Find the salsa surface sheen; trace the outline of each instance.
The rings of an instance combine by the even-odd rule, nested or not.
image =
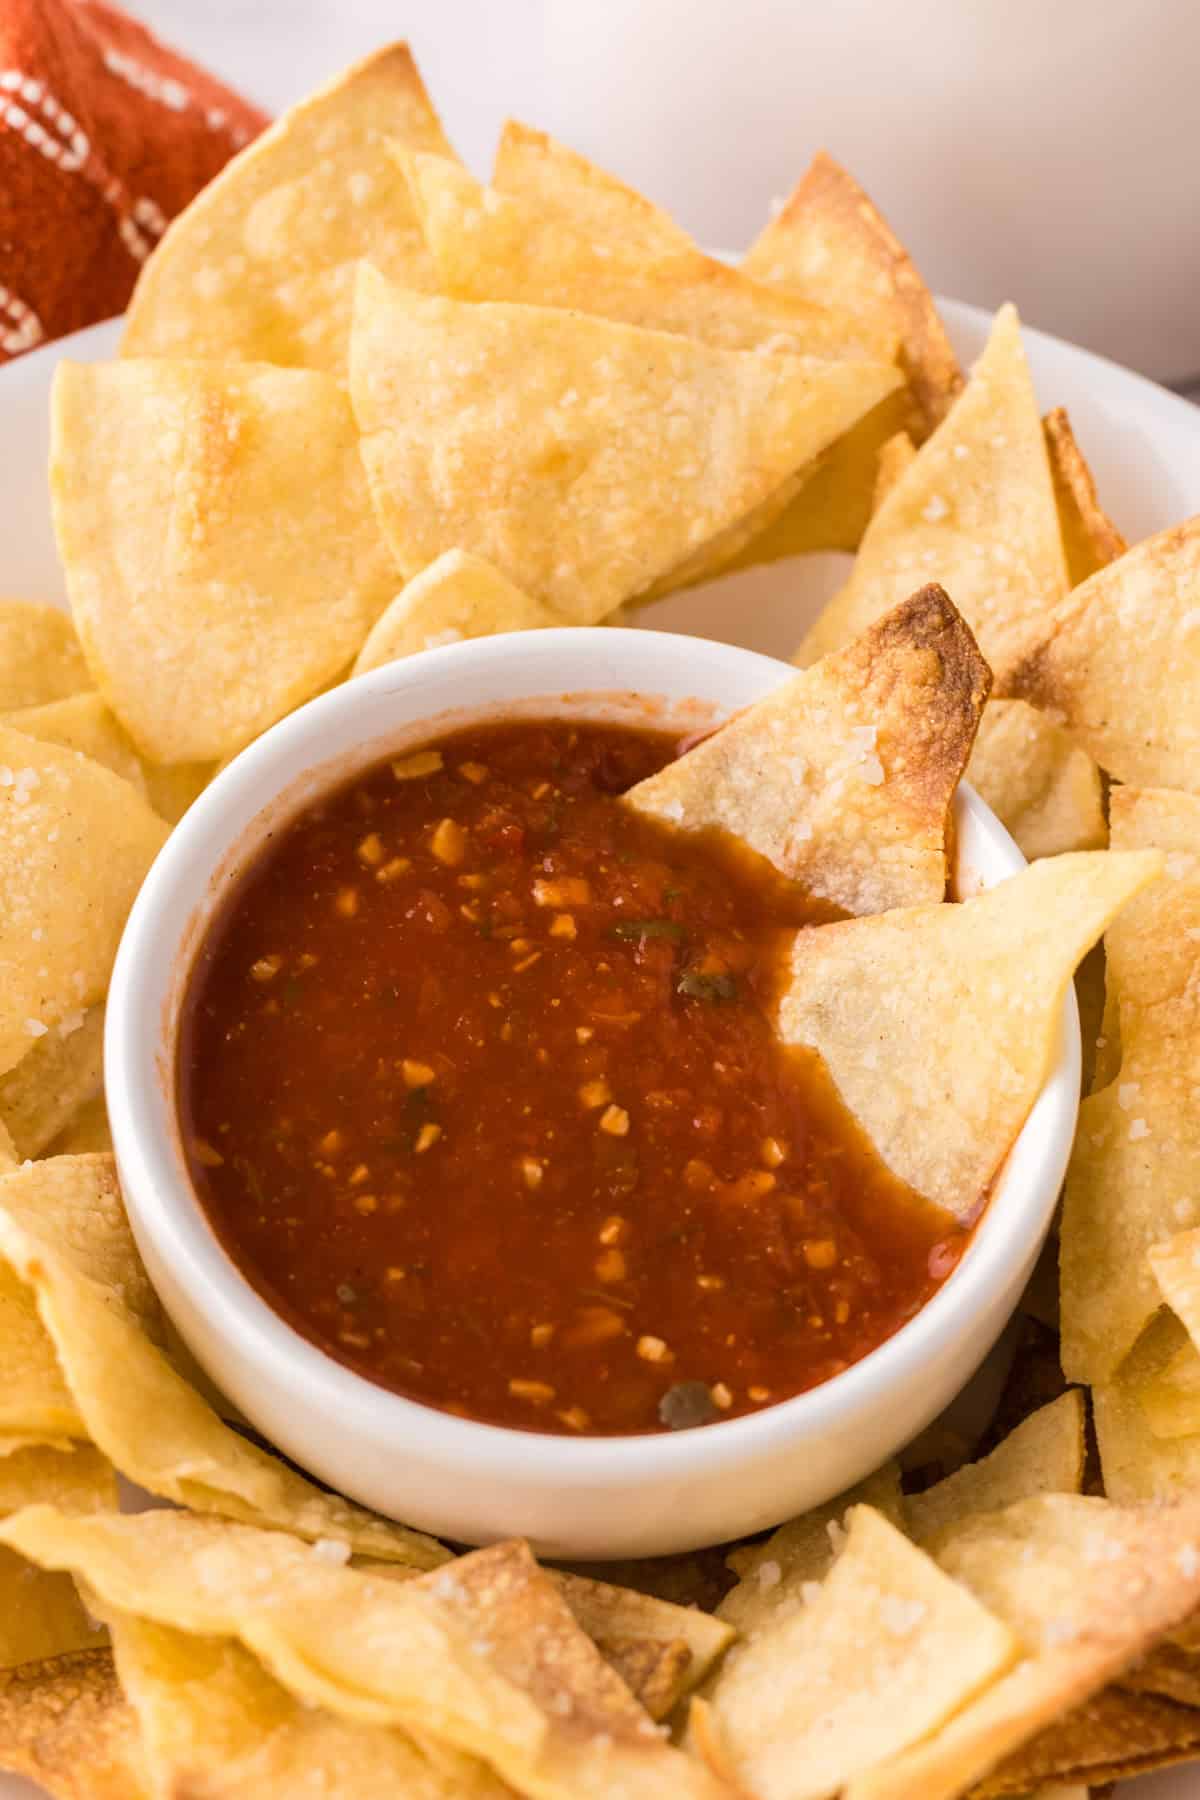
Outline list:
[[[468,1417],[545,1432],[638,1433],[731,1418],[804,1391],[861,1358],[915,1313],[956,1264],[966,1236],[885,1170],[814,1057],[781,1047],[769,1022],[789,932],[836,917],[732,842],[681,834],[635,814],[618,796],[680,751],[663,732],[551,720],[490,724],[382,762],[285,825],[240,880],[203,942],[184,1003],[177,1076],[181,1128],[194,1186],[220,1240],[254,1286],[303,1335],[381,1386]]]

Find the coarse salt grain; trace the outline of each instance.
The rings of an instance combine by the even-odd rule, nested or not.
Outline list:
[[[779,1585],[782,1579],[782,1572],[780,1564],[774,1560],[768,1560],[760,1564],[757,1570],[757,1579],[759,1586],[765,1590],[769,1590]]]
[[[343,1566],[349,1562],[351,1554],[350,1546],[343,1541],[326,1538],[320,1538],[312,1543],[312,1554],[318,1560],[332,1566]]]
[[[1130,1141],[1138,1141],[1150,1136],[1150,1130],[1145,1120],[1141,1118],[1136,1118],[1130,1123],[1129,1134]]]

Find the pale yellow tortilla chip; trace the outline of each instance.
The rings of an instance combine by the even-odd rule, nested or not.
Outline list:
[[[1043,422],[1070,585],[1075,586],[1127,551],[1127,542],[1099,503],[1094,478],[1074,436],[1066,410],[1059,406],[1046,415]]]
[[[147,792],[142,763],[123,728],[97,693],[81,693],[35,707],[23,708],[1,716],[0,724],[22,732],[31,737],[78,751],[123,777],[144,797]]]
[[[907,1529],[916,1542],[924,1544],[971,1515],[995,1511],[1040,1494],[1080,1493],[1085,1462],[1085,1410],[1082,1392],[1074,1388],[1024,1419],[989,1455],[967,1465],[921,1493],[908,1496],[905,1503]]]
[[[1176,1039],[1189,1044],[1200,1029],[1200,797],[1177,791],[1116,786],[1110,794],[1111,843],[1114,849],[1155,848],[1166,854],[1164,875],[1115,922],[1106,936],[1109,995],[1117,1008],[1120,1043],[1131,1060],[1168,1060],[1176,1055]]]
[[[407,46],[395,43],[380,49],[293,108],[229,164],[174,221],[144,268],[132,298],[122,348],[124,356],[183,356],[293,364],[334,372],[344,368],[356,260],[367,255],[395,280],[432,290],[435,276],[404,183],[385,149],[388,138],[447,157],[452,155]]]
[[[1101,775],[1090,755],[1062,727],[1026,702],[993,698],[984,711],[966,777],[1007,828],[1028,860],[1075,850],[1102,848],[1108,841]]]
[[[941,589],[929,586],[867,630],[853,643],[788,682],[625,796],[627,804],[688,831],[717,826],[748,844],[791,880],[852,914],[867,914],[944,898],[947,878],[947,835],[952,801],[989,688],[989,674],[969,632]]]
[[[1011,1627],[1028,1652],[1009,1672],[923,1742],[848,1785],[844,1800],[950,1800],[968,1789],[1044,1727],[1106,1686],[1158,1639],[1194,1611],[1200,1596],[1200,1507],[1194,1499],[1178,1507],[1122,1510],[1097,1497],[1048,1495],[961,1523],[930,1545],[940,1567]]]
[[[994,669],[1067,592],[1068,578],[1046,447],[1015,309],[1008,305],[997,313],[989,341],[967,384],[947,416],[885,496],[866,529],[850,579],[820,615],[800,647],[796,660],[806,664],[846,642],[922,580],[937,580],[947,588]]]
[[[108,1649],[91,1649],[0,1673],[0,1767],[29,1778],[58,1800],[156,1800],[145,1772],[135,1714],[123,1697]]]
[[[704,1679],[736,1635],[731,1626],[693,1606],[682,1606],[621,1586],[555,1570],[552,1575],[573,1616],[653,1718],[666,1718],[681,1697]]]
[[[599,243],[529,200],[481,187],[461,165],[439,157],[397,150],[437,270],[441,292],[461,301],[522,303],[567,308],[629,324],[680,334],[718,348],[893,361],[898,335],[882,321],[877,329],[865,329],[861,312],[841,313],[822,303],[765,286],[694,248],[654,256],[617,242]]]
[[[41,1037],[8,1073],[0,1077],[0,1120],[8,1130],[20,1160],[42,1155],[58,1133],[64,1131],[83,1105],[100,1096],[103,1071],[104,1004],[98,1003],[80,1014],[72,1014]]]
[[[1193,1344],[1200,1344],[1200,1229],[1194,1228],[1177,1234],[1149,1248],[1148,1259],[1151,1271],[1162,1295],[1186,1331]]]
[[[919,436],[924,437],[941,421],[962,385],[962,375],[931,295],[910,257],[873,204],[851,176],[825,152],[819,152],[779,213],[764,229],[743,260],[744,271],[756,278],[855,312],[876,328],[900,338],[902,366],[910,386]]]
[[[315,692],[348,665],[396,587],[396,571],[372,514],[349,403],[331,378],[306,370],[147,359],[103,365],[60,364],[54,387],[51,477],[56,532],[78,630],[98,686],[143,755],[158,763],[192,763],[225,756]]]
[[[390,1523],[314,1487],[290,1468],[229,1428],[175,1368],[158,1342],[166,1332],[124,1220],[111,1157],[92,1156],[37,1162],[0,1179],[0,1253],[9,1269],[36,1297],[38,1316],[52,1345],[83,1431],[125,1475],[149,1491],[179,1504],[276,1527],[310,1539],[331,1538],[348,1542],[358,1552],[429,1568],[448,1554],[424,1535]]]
[[[52,1157],[111,1152],[113,1147],[104,1094],[100,1092],[82,1104],[46,1149],[47,1156]]]
[[[214,775],[216,766],[209,762],[166,764],[143,761],[143,769],[149,799],[154,810],[171,825],[176,824]]]
[[[1082,853],[1044,860],[988,891],[954,905],[929,905],[833,924],[797,934],[791,955],[789,986],[779,1005],[779,1030],[786,1042],[820,1052],[843,1101],[896,1176],[962,1220],[974,1216],[1050,1071],[1056,1053],[1062,1001],[1076,964],[1123,904],[1156,877],[1163,859],[1156,852]]]
[[[69,614],[59,607],[38,602],[13,599],[0,599],[0,712],[41,706],[86,691],[93,685]]]
[[[857,1776],[921,1740],[1002,1675],[1021,1653],[1017,1636],[878,1513],[859,1505],[849,1515],[846,1545],[808,1604],[732,1651],[706,1692],[711,1732],[724,1768],[760,1800],[820,1800],[852,1787]]]
[[[13,1068],[43,1035],[63,1025],[70,1029],[105,992],[121,931],[140,883],[168,831],[130,784],[75,752],[0,728],[0,1073]]]
[[[712,349],[685,339],[559,310],[519,305],[473,305],[405,293],[366,264],[362,267],[351,352],[351,390],[375,507],[404,574],[410,577],[447,549],[458,547],[483,556],[513,583],[575,623],[594,623],[758,504],[896,385],[897,373],[881,364],[837,363]]]
[[[917,454],[917,446],[907,431],[900,431],[885,441],[879,449],[871,507],[872,512],[878,509],[886,495],[907,470]]]
[[[521,197],[543,213],[568,223],[572,229],[596,242],[618,244],[651,255],[694,250],[693,240],[664,210],[581,155],[541,131],[509,119],[505,124],[497,146],[492,183],[502,193]]]
[[[1161,1369],[1151,1341],[1148,1370],[1144,1371],[1141,1341],[1113,1374],[1092,1388],[1092,1412],[1105,1491],[1110,1498],[1123,1505],[1146,1501],[1189,1500],[1200,1488],[1200,1431],[1160,1437],[1144,1404],[1145,1385],[1160,1378]]]
[[[11,1548],[0,1548],[0,1669],[8,1669],[104,1644],[106,1635],[84,1609],[70,1575],[36,1568]],[[114,1473],[106,1458],[88,1445],[65,1451],[43,1446],[30,1446],[0,1458],[0,1518],[29,1504],[50,1503],[70,1512],[116,1511],[118,1495]],[[3,1766],[3,1745],[0,1741],[0,1762]]]
[[[1135,1397],[1154,1436],[1170,1440],[1200,1435],[1200,1357],[1182,1321],[1165,1305],[1153,1318],[1119,1368],[1116,1379],[1122,1391]]]
[[[409,582],[373,626],[352,668],[355,676],[392,661],[449,643],[506,632],[559,626],[567,621],[518,589],[483,559],[460,550],[449,550]]]
[[[1065,724],[1107,772],[1122,782],[1200,791],[1200,609],[1195,598],[1200,587],[1200,521],[1198,517],[1141,542],[1079,586],[1027,635],[1027,642],[1013,646],[1011,657],[994,662],[1000,691],[1029,699]]]

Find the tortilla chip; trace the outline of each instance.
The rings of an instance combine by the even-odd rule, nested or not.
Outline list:
[[[1200,1434],[1200,1356],[1181,1320],[1167,1307],[1163,1307],[1153,1318],[1120,1368],[1119,1378],[1123,1386],[1135,1395],[1152,1431],[1157,1438],[1181,1438]]]
[[[141,761],[122,727],[97,693],[82,693],[34,707],[23,708],[0,717],[0,723],[36,739],[78,751],[121,776],[145,797],[147,791]]]
[[[848,1786],[845,1800],[947,1800],[967,1790],[1042,1729],[1105,1688],[1169,1629],[1187,1617],[1200,1599],[1200,1504],[1123,1510],[1095,1497],[1048,1495],[961,1523],[929,1545],[940,1567],[1014,1630],[1028,1651],[1012,1670],[926,1740]]]
[[[1050,1800],[1065,1793],[1061,1787],[1046,1788],[1043,1783],[1066,1776],[1089,1784],[1110,1781],[1193,1756],[1200,1741],[1200,1717],[1182,1707],[1110,1688],[1046,1729],[991,1774],[973,1793],[973,1800],[992,1800],[993,1796],[1027,1793],[1034,1782],[1038,1788],[1035,1800]],[[1080,1800],[1086,1800],[1088,1787],[1072,1789]]]
[[[85,1611],[70,1575],[36,1568],[14,1550],[0,1547],[0,1669],[8,1669],[104,1644],[105,1633]],[[82,1446],[65,1451],[43,1446],[26,1446],[0,1459],[0,1518],[35,1502],[53,1503],[70,1512],[114,1511],[117,1506],[117,1487],[112,1467],[97,1450]]]
[[[76,621],[97,684],[142,753],[157,763],[185,763],[219,758],[235,750],[342,671],[395,590],[396,573],[373,518],[348,401],[331,378],[303,370],[152,359],[100,365],[60,364],[54,387],[51,469],[55,527]]]
[[[563,1572],[610,1584],[615,1582],[623,1589],[666,1601],[675,1606],[712,1613],[733,1583],[723,1547],[715,1546],[688,1553],[593,1563],[575,1563],[565,1566]]]
[[[121,1692],[108,1649],[92,1649],[0,1673],[0,1766],[41,1784],[56,1800],[153,1800],[142,1760],[136,1718]]]
[[[435,275],[403,181],[385,149],[388,138],[447,157],[453,156],[407,46],[394,43],[375,52],[289,111],[227,166],[174,221],[142,272],[130,304],[121,353],[126,356],[181,356],[269,362],[339,372],[345,367],[356,260],[369,256],[395,281],[432,290]]]
[[[988,691],[989,675],[969,632],[941,589],[925,587],[843,650],[791,680],[625,796],[635,808],[691,831],[718,826],[751,846],[786,877],[850,913],[866,914],[943,898],[947,879],[947,835],[952,801]]]
[[[0,598],[0,712],[41,706],[85,691],[93,685],[70,616],[59,607],[32,601]]]
[[[374,625],[351,671],[356,676],[389,662],[452,642],[513,631],[558,626],[566,621],[518,589],[481,558],[459,550],[449,550],[407,584]]]
[[[916,456],[917,447],[907,431],[900,431],[885,441],[879,450],[871,506],[872,512],[876,511],[889,491],[905,473]]]
[[[0,993],[0,1073],[10,1070],[51,1029],[75,1030],[85,1009],[104,995],[124,920],[147,868],[166,837],[166,828],[128,783],[80,755],[0,726]]]
[[[779,1031],[786,1042],[819,1051],[844,1102],[893,1172],[909,1186],[963,1220],[973,1218],[1050,1071],[1056,1053],[1062,1001],[1077,962],[1123,904],[1157,875],[1162,859],[1155,852],[1083,853],[1041,861],[996,887],[957,904],[910,908],[799,932],[792,948],[790,985],[779,1005]]]
[[[492,180],[497,191],[526,200],[542,214],[565,222],[576,232],[598,242],[609,243],[654,256],[695,250],[693,240],[666,212],[574,150],[568,148],[543,132],[509,119],[504,125],[497,147]]]
[[[378,1518],[315,1488],[290,1468],[228,1428],[174,1367],[154,1338],[163,1336],[156,1301],[132,1244],[120,1204],[112,1158],[95,1156],[35,1163],[0,1179],[0,1251],[10,1271],[35,1292],[41,1324],[51,1340],[84,1431],[131,1481],[179,1504],[293,1531],[303,1537],[344,1539],[359,1552],[433,1568],[447,1554],[429,1538]]]
[[[1155,1411],[1153,1397],[1164,1367],[1160,1351],[1161,1340],[1156,1332],[1140,1341],[1113,1374],[1092,1389],[1092,1410],[1105,1491],[1110,1498],[1123,1505],[1152,1500],[1187,1500],[1200,1488],[1200,1431],[1160,1437],[1151,1422],[1151,1411],[1160,1423],[1165,1417]],[[1142,1402],[1148,1387],[1152,1395],[1150,1412]]]
[[[178,822],[215,773],[215,765],[209,762],[169,764],[142,762],[149,800],[156,813],[172,825]]]
[[[551,1574],[576,1621],[654,1719],[666,1718],[682,1696],[702,1681],[736,1635],[730,1626],[694,1607],[683,1607],[605,1582],[556,1571]]]
[[[1060,726],[1025,702],[993,698],[983,715],[966,777],[1004,824],[1028,860],[1070,851],[1104,847],[1108,840],[1100,772],[1088,753]]]
[[[707,1691],[712,1736],[731,1775],[763,1800],[818,1800],[854,1786],[855,1778],[922,1739],[1004,1673],[1021,1651],[1016,1636],[872,1508],[857,1505],[849,1515],[846,1543],[830,1572],[804,1605],[744,1645],[735,1646]]]
[[[743,260],[742,269],[757,280],[776,284],[856,313],[875,329],[898,337],[901,347],[901,363],[910,386],[919,436],[924,437],[940,423],[962,385],[961,372],[930,293],[907,252],[861,188],[846,171],[825,153],[820,151],[779,213],[769,222]]]
[[[484,555],[507,578],[575,623],[595,622],[759,503],[895,385],[896,371],[876,364],[830,364],[712,349],[685,339],[542,307],[467,304],[406,294],[366,264],[361,271],[351,357],[351,388],[375,505],[402,569],[410,577],[447,549],[458,547]],[[697,454],[699,442],[723,444],[720,459]]]
[[[1118,1008],[1123,1057],[1135,1061],[1171,1059],[1176,1040],[1191,1043],[1200,1027],[1200,797],[1170,790],[1115,787],[1110,796],[1111,841],[1115,849],[1155,848],[1166,853],[1165,875],[1117,920],[1106,937],[1109,988]]]
[[[71,1156],[98,1153],[111,1153],[113,1147],[104,1094],[100,1092],[84,1102],[72,1116],[66,1125],[46,1148],[47,1157]]]
[[[1190,1707],[1200,1707],[1200,1662],[1195,1653],[1165,1639],[1156,1646],[1148,1656],[1122,1677],[1121,1687],[1128,1692],[1156,1694]]]
[[[901,1529],[905,1529],[905,1504],[901,1494],[899,1466],[889,1462],[843,1495],[780,1526],[763,1541],[734,1554],[739,1581],[719,1605],[718,1617],[735,1628],[741,1638],[750,1639],[806,1605],[811,1584],[823,1581],[845,1539],[843,1520],[852,1508],[865,1505]]]
[[[1195,598],[1200,578],[1200,516],[1141,542],[1079,586],[1028,634],[1029,641],[1012,647],[1011,657],[995,662],[1000,691],[1028,699],[1062,721],[1108,773],[1123,782],[1200,791],[1200,612]]]
[[[1081,1390],[1072,1389],[1022,1422],[988,1455],[968,1465],[921,1493],[907,1496],[905,1504],[908,1532],[922,1545],[971,1515],[994,1511],[1041,1494],[1080,1493],[1085,1463],[1085,1408]]]
[[[136,1713],[144,1754],[157,1793],[201,1797],[205,1800],[293,1800],[298,1793],[352,1796],[361,1800],[502,1800],[513,1791],[473,1759],[443,1748],[432,1762],[408,1735],[396,1729],[342,1720],[330,1711],[299,1701],[235,1640],[192,1635],[125,1614],[110,1614],[114,1653],[123,1689]]]
[[[19,1166],[20,1160],[10,1133],[6,1125],[0,1119],[0,1173],[5,1173]]]
[[[1099,503],[1094,478],[1074,436],[1066,410],[1059,406],[1046,415],[1043,423],[1070,585],[1075,586],[1126,552],[1127,542]]]
[[[843,314],[822,303],[762,285],[693,247],[655,256],[617,242],[600,243],[529,200],[481,187],[459,163],[398,149],[397,160],[404,173],[446,296],[462,301],[522,303],[570,309],[632,325],[676,333],[717,348],[762,350],[842,359],[856,357],[892,362],[898,337],[884,320],[876,330],[864,329],[861,309]]]
[[[1015,309],[1006,305],[997,314],[987,346],[959,400],[886,495],[867,527],[850,579],[821,614],[802,643],[796,660],[805,665],[844,643],[904,596],[923,577],[937,578],[950,593],[995,668],[1067,592],[1068,578],[1045,443]]]
[[[64,1034],[61,1026],[46,1032],[8,1073],[0,1077],[0,1120],[8,1130],[20,1160],[40,1156],[59,1132],[64,1131],[84,1104],[100,1097],[103,1073],[104,1006],[102,1002],[85,1010],[77,1027]],[[74,1024],[79,1015],[72,1015],[63,1024]]]
[[[1151,1247],[1147,1255],[1151,1271],[1163,1296],[1185,1329],[1193,1345],[1200,1343],[1200,1228],[1178,1233],[1164,1241]]]

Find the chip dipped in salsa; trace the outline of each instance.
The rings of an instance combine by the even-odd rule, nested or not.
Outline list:
[[[177,1058],[180,1126],[193,1184],[222,1245],[255,1288],[306,1338],[380,1386],[457,1414],[505,1426],[564,1433],[646,1433],[735,1417],[790,1397],[846,1369],[911,1318],[954,1267],[967,1239],[962,1227],[893,1178],[839,1099],[818,1058],[780,1044],[771,1017],[792,933],[839,917],[730,838],[682,832],[624,806],[620,795],[680,753],[680,741],[662,731],[559,719],[511,719],[458,733],[383,760],[282,825],[237,881],[202,942],[185,997]]]

